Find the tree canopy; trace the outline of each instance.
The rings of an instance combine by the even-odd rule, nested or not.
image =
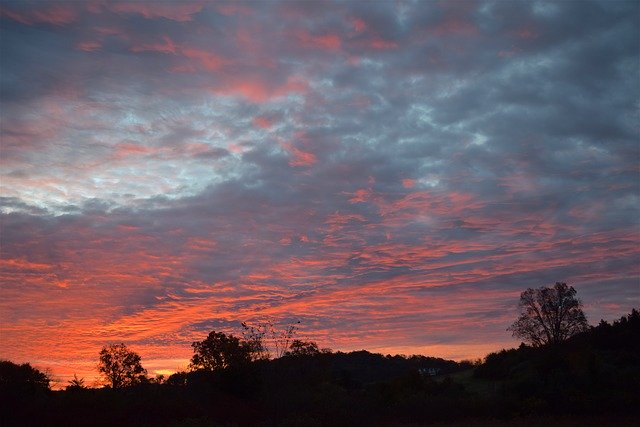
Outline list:
[[[205,340],[191,343],[195,354],[191,357],[190,369],[202,369],[211,371],[244,365],[252,360],[252,353],[256,348],[254,344],[238,338],[230,334],[229,335],[219,332],[211,331]]]
[[[582,308],[582,303],[576,296],[576,290],[565,283],[557,282],[551,287],[542,287],[535,289],[529,288],[521,294],[519,304],[520,314],[518,318],[507,330],[512,332],[513,336],[521,339],[525,342],[534,346],[539,346],[561,342],[574,335],[588,329],[588,324]]]
[[[291,344],[288,351],[284,355],[291,356],[313,356],[317,355],[321,353],[316,343],[311,341],[306,341],[295,339]]]
[[[112,344],[103,348],[100,353],[98,370],[112,388],[120,388],[132,386],[141,383],[146,377],[147,371],[141,366],[141,357],[136,353],[128,349],[124,343]]]
[[[26,396],[41,392],[48,391],[50,387],[51,380],[47,374],[33,367],[28,363],[19,365],[9,361],[0,360],[0,398],[4,398],[9,394]]]

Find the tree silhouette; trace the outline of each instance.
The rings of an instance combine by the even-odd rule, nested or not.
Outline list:
[[[72,380],[68,381],[68,386],[67,384],[66,390],[69,391],[81,390],[86,388],[84,378],[78,378],[76,374],[74,372],[74,377]]]
[[[122,343],[120,344],[112,344],[103,348],[100,353],[100,360],[98,365],[98,369],[113,389],[136,385],[143,381],[146,377],[147,371],[141,366],[141,357],[136,353],[130,350]]]
[[[576,298],[576,290],[565,283],[556,282],[553,287],[542,287],[535,289],[530,288],[523,292],[520,297],[519,307],[521,312],[519,318],[506,330],[511,331],[513,335],[534,346],[539,346],[561,342],[574,335],[588,329],[588,324],[580,300]]]
[[[252,356],[253,360],[261,360],[273,358],[279,358],[285,355],[289,350],[294,337],[298,330],[297,324],[301,321],[289,324],[281,330],[277,329],[272,320],[268,320],[257,323],[256,325],[251,325],[246,322],[241,323],[243,330],[242,334],[244,339],[252,348]]]
[[[201,369],[212,371],[244,365],[252,360],[252,351],[255,349],[253,344],[238,338],[230,334],[228,335],[219,332],[211,331],[205,340],[192,343],[194,354],[191,359],[190,367],[194,370]]]
[[[0,363],[0,399],[4,399],[7,395],[26,396],[48,391],[50,388],[50,379],[48,375],[33,367],[28,363],[19,365],[9,361],[2,360]]]
[[[291,344],[288,351],[284,354],[287,356],[312,356],[317,355],[321,353],[316,343],[312,341],[304,341],[295,339]]]
[[[289,349],[293,338],[298,328],[293,324],[288,324],[281,333],[272,332],[272,339],[274,344],[275,350],[275,356],[278,358],[284,356]],[[297,322],[299,325],[300,321]]]
[[[243,329],[242,333],[243,339],[250,347],[252,358],[252,360],[265,360],[270,359],[271,355],[266,343],[265,338],[270,329],[269,330],[270,323],[260,323],[255,326],[250,325],[246,322],[242,322],[241,325]]]

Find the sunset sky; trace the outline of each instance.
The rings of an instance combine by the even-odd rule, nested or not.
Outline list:
[[[335,350],[429,355],[462,360],[520,344],[505,329],[515,320],[521,291],[561,281],[576,287],[590,323],[617,318],[640,306],[640,2],[532,1],[443,2],[395,1],[215,2],[0,2],[1,158],[0,358],[50,369],[62,385],[75,373],[92,383],[101,347],[121,341],[140,354],[150,374],[186,368],[192,344],[212,330],[240,334],[240,321],[301,322],[299,336]]]

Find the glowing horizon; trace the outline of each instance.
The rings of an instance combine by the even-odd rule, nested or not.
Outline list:
[[[383,353],[420,354],[463,361],[518,344],[505,329],[516,317],[518,298],[523,289],[565,282],[576,288],[590,323],[616,319],[640,305],[640,132],[638,117],[640,39],[638,2],[319,2],[95,1],[83,2],[4,1],[0,6],[1,89],[0,158],[0,358],[50,369],[63,384],[76,374],[92,382],[100,348],[121,341],[139,354],[150,374],[184,368],[192,354],[190,344],[213,330],[240,335],[240,321],[255,323],[269,317],[282,324],[300,321],[300,336],[337,351],[366,350]]]

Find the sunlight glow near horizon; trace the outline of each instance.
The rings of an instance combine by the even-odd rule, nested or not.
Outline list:
[[[313,2],[164,2],[161,8],[151,2],[37,2],[9,0],[0,4],[0,166],[0,357],[49,369],[64,383],[76,373],[92,382],[100,348],[121,341],[140,354],[149,373],[184,369],[192,353],[190,344],[213,330],[240,335],[239,323],[273,319],[281,325],[300,320],[300,336],[337,351],[360,350],[472,360],[517,343],[505,330],[515,317],[520,291],[562,281],[576,287],[591,324],[620,317],[640,305],[640,157],[637,110],[640,39],[638,2]]]

